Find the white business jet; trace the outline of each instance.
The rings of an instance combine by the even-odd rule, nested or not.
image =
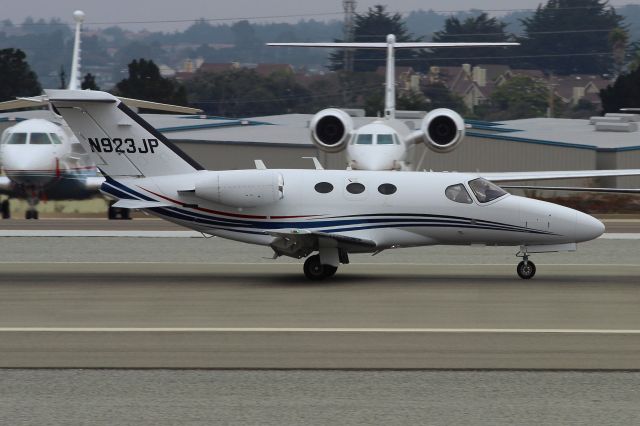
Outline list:
[[[167,220],[203,233],[243,242],[272,247],[275,256],[306,257],[304,272],[309,279],[320,280],[334,275],[340,263],[349,263],[349,253],[376,253],[387,249],[441,244],[454,245],[480,244],[519,247],[518,255],[524,258],[517,266],[518,275],[524,279],[534,277],[536,268],[528,256],[532,253],[576,250],[576,243],[595,239],[603,233],[604,225],[595,218],[572,209],[545,202],[512,195],[478,174],[458,173],[330,170],[253,169],[249,170],[209,171],[187,156],[117,98],[105,92],[48,90],[49,99],[69,125],[106,179],[101,188],[105,194],[118,199],[117,207],[142,209]],[[639,175],[640,170],[589,172],[492,173],[491,178],[498,180],[520,180],[607,175]]]
[[[395,35],[389,34],[386,43],[269,43],[268,46],[359,49],[387,49],[386,65],[384,117],[355,129],[353,121],[347,112],[336,108],[325,109],[314,115],[310,123],[311,142],[319,149],[326,152],[334,153],[346,150],[348,165],[352,170],[412,170],[407,161],[409,150],[417,143],[423,143],[431,150],[437,153],[449,152],[458,146],[465,134],[465,123],[461,116],[453,110],[442,108],[430,111],[423,119],[419,130],[413,131],[402,121],[396,118],[395,71],[395,49],[407,49],[516,46],[520,43],[501,42],[493,43],[449,43],[427,42],[408,42],[396,43]]]
[[[5,130],[0,139],[0,158],[5,175],[0,177],[0,193],[12,198],[26,199],[29,206],[25,214],[26,219],[38,219],[37,204],[42,200],[56,200],[87,199],[100,195],[100,187],[105,178],[98,176],[96,167],[66,124],[54,109],[50,107],[51,119],[31,119],[23,121]],[[85,15],[82,11],[77,11],[73,14],[76,23],[73,56],[68,90],[77,90],[80,86],[80,56],[81,30]],[[200,110],[132,99],[122,98],[129,106],[192,114]],[[30,97],[0,103],[0,110],[48,106],[48,100],[45,96]],[[0,202],[0,213],[5,219],[10,217],[10,203],[8,198]],[[109,218],[128,217],[128,210],[109,208]]]

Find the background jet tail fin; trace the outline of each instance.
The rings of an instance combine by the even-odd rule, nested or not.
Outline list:
[[[144,177],[191,173],[205,168],[188,156],[116,97],[108,93],[99,91],[65,90],[45,90],[57,113],[62,116],[97,166],[105,175],[115,177]]]

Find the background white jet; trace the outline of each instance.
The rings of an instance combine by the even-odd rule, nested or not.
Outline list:
[[[268,43],[269,46],[359,49],[387,49],[386,68],[384,117],[355,129],[352,117],[346,111],[335,108],[325,109],[315,114],[310,123],[311,141],[321,150],[334,153],[346,150],[348,165],[355,170],[410,170],[416,167],[406,163],[409,151],[417,143],[423,143],[432,151],[439,153],[451,151],[461,142],[465,134],[465,123],[461,116],[455,111],[443,108],[432,110],[424,117],[419,130],[412,130],[402,121],[396,118],[395,71],[395,49],[414,49],[437,48],[515,46],[520,43],[445,43],[423,42],[396,43],[394,34],[389,34],[385,43]]]
[[[10,198],[25,199],[28,203],[25,219],[38,219],[37,204],[42,200],[81,200],[101,195],[99,189],[104,179],[99,174],[95,165],[62,118],[49,104],[46,96],[30,97],[0,103],[0,111],[32,107],[49,107],[51,114],[49,119],[28,119],[5,130],[0,138],[0,160],[5,176],[0,176],[0,193],[9,196],[0,203],[0,213],[5,219],[10,217]],[[73,16],[76,23],[72,64],[68,89],[75,90],[80,89],[81,30],[85,15],[82,11],[75,11]],[[125,98],[121,98],[128,106],[189,114],[201,112],[196,109]],[[129,210],[109,208],[108,214],[110,219],[118,217],[129,218]]]

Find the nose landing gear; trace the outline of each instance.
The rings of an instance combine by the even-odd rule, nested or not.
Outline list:
[[[536,268],[535,264],[531,261],[529,261],[529,257],[525,247],[521,251],[516,254],[517,257],[522,257],[523,259],[517,266],[517,273],[520,278],[525,279],[529,279],[533,278],[536,272]]]

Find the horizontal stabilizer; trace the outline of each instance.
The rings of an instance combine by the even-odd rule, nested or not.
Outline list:
[[[494,47],[517,46],[521,43],[509,42],[480,42],[476,43],[470,42],[400,42],[391,44],[395,49],[416,49],[439,48],[474,47]],[[364,43],[356,42],[342,43],[331,42],[327,43],[267,43],[267,46],[298,47],[336,48],[369,49],[381,49],[386,48],[390,45],[385,42],[378,42]]]
[[[162,207],[173,206],[173,204],[169,203],[153,201],[137,200],[123,199],[116,202],[112,207],[120,208],[133,209],[145,209],[149,208]]]
[[[19,98],[3,102],[0,102],[0,111],[5,111],[18,109],[38,107],[42,107],[46,101],[44,97],[40,96],[41,97],[25,98]]]
[[[181,114],[198,114],[204,112],[200,109],[168,104],[121,97],[118,98],[128,106],[134,108],[139,108],[144,109],[161,111],[170,112]]]

